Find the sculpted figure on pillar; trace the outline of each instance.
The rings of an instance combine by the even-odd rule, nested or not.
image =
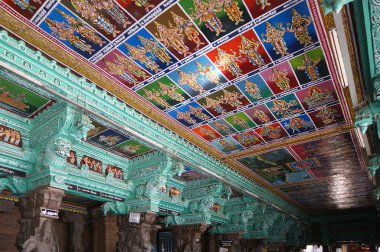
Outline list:
[[[58,251],[58,242],[56,237],[54,231],[52,220],[45,220],[42,225],[41,227],[37,227],[35,231],[35,235],[30,237],[23,245],[22,248],[22,252],[30,252],[34,251],[41,252],[54,252]]]

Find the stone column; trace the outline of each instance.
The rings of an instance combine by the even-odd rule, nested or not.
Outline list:
[[[207,230],[208,226],[204,224],[198,224],[196,225],[181,225],[175,226],[173,227],[174,239],[174,252],[184,252],[182,251],[191,252],[201,252],[202,250],[201,235]]]
[[[84,214],[66,211],[64,213],[64,217],[67,221],[69,224],[69,251],[78,252],[84,252],[83,235],[84,235],[85,227],[85,223],[87,222],[87,218]]]
[[[140,223],[129,223],[129,214],[125,215],[121,215],[117,217],[117,224],[119,228],[117,246],[116,251],[119,252],[150,252],[152,248],[152,244],[156,244],[156,240],[157,232],[161,227],[160,225],[154,225],[157,214],[152,212],[148,212],[144,213],[141,213]]]
[[[90,243],[90,247],[89,251],[96,252],[101,252],[106,251],[105,240],[106,225],[105,224],[105,218],[101,211],[95,210],[91,210],[90,213],[89,227],[89,231],[91,239]]]
[[[20,222],[21,227],[16,239],[16,246],[21,252],[23,244],[34,235],[35,237],[44,235],[49,236],[54,236],[54,230],[49,230],[53,228],[51,223],[52,219],[40,216],[41,207],[53,210],[58,210],[61,204],[62,198],[64,194],[64,191],[60,189],[49,187],[40,188],[30,192],[24,197],[20,198],[19,205],[21,217]],[[42,231],[46,234],[40,233],[36,233],[37,229]],[[44,223],[44,230],[40,230],[43,228]]]

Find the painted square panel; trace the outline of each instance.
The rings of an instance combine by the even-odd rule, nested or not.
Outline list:
[[[281,123],[282,125],[287,131],[291,136],[306,132],[315,129],[314,125],[310,118],[309,118],[307,114],[304,114],[299,116],[284,120]]]
[[[18,147],[22,147],[22,136],[20,132],[21,131],[16,130],[0,124],[0,142],[1,142],[12,145]]]
[[[312,109],[320,106],[329,104],[338,100],[338,97],[336,92],[332,81],[328,79],[328,81],[312,86],[302,90],[296,92],[296,94],[303,106],[306,110]]]
[[[261,38],[265,47],[273,60],[276,60],[285,56],[293,53],[309,45],[318,41],[318,38],[316,32],[306,1],[302,1],[301,3],[279,14],[255,27],[256,32]]]
[[[242,158],[238,160],[241,163],[256,173],[269,182],[274,184],[278,184],[286,179],[286,174],[291,172],[285,164],[296,161],[294,157],[290,154],[288,150],[284,148],[272,151]]]
[[[212,118],[212,116],[196,102],[192,102],[188,104],[187,104],[169,112],[168,113],[169,115],[183,124],[188,127],[189,127],[197,123],[199,123]]]
[[[177,4],[175,4],[147,25],[146,27],[159,41],[163,43],[169,51],[179,59],[182,59],[195,52],[207,45],[208,43],[201,33],[199,31],[195,25],[189,20],[187,16]]]
[[[305,160],[288,163],[286,165],[293,171],[298,171],[302,170],[315,168],[319,166],[320,166],[320,162],[315,158],[311,158],[313,159],[307,159]]]
[[[270,69],[268,69],[260,73],[263,78],[271,89],[275,94],[286,92],[298,86],[299,86],[298,82],[295,76],[291,67],[288,62],[284,62]]]
[[[221,135],[216,131],[208,125],[203,125],[199,127],[193,129],[193,131],[203,138],[209,141],[212,140],[222,137],[222,135]]]
[[[306,83],[318,80],[318,79],[329,75],[329,71],[326,62],[322,49],[319,47],[308,52],[297,57],[293,58],[289,61],[292,66],[295,73],[298,79],[301,84],[306,84]]]
[[[269,123],[276,120],[272,113],[270,111],[265,105],[266,104],[261,104],[261,105],[251,108],[245,111],[245,112],[257,125],[261,125]]]
[[[81,20],[62,5],[58,4],[49,14],[45,20],[40,24],[40,28],[59,41],[69,48],[86,58],[89,58],[97,52],[108,43],[100,34],[95,31],[89,26],[81,21]]]
[[[225,136],[233,133],[237,131],[229,124],[229,123],[222,119],[215,121],[210,123],[209,125],[222,135]]]
[[[170,65],[178,61],[145,29],[140,29],[137,33],[130,37],[119,46],[118,49],[135,61],[137,64],[152,74],[154,74],[166,68]]]
[[[249,100],[244,96],[236,86],[232,85],[223,89],[198,100],[198,103],[208,110],[212,115],[217,116],[221,115],[245,106],[250,104]]]
[[[108,129],[90,138],[88,138],[88,142],[89,142],[102,148],[109,148],[116,145],[129,139],[129,137],[127,137],[111,129]]]
[[[249,0],[244,0],[244,2],[246,5],[253,18],[255,19],[264,14],[272,10],[280,5],[285,2],[282,0],[253,0],[255,1]]]
[[[2,0],[6,3],[12,8],[23,16],[29,20],[38,12],[41,7],[45,2],[45,0]]]
[[[241,81],[236,84],[235,84],[245,95],[252,103],[271,97],[273,94],[272,92],[260,75],[259,74],[248,78],[247,80]]]
[[[91,120],[91,124],[95,127],[89,131],[88,131],[87,135],[87,139],[91,138],[103,131],[107,130],[107,128],[96,121],[95,120]]]
[[[115,49],[109,53],[96,63],[97,67],[98,66],[118,80],[118,81],[131,88],[141,82],[150,77],[150,74],[140,67],[134,61],[127,57],[118,50]]]
[[[66,159],[67,163],[71,164],[72,165],[77,166],[78,162],[77,164],[77,156],[75,151],[71,150],[69,151],[69,155]]]
[[[119,4],[131,14],[137,20],[141,18],[162,2],[162,0],[116,0]]]
[[[259,128],[255,130],[266,142],[271,142],[271,141],[283,138],[288,137],[288,135],[281,125],[280,123],[276,123],[269,125]]]
[[[229,123],[238,131],[246,130],[252,128],[256,126],[256,125],[244,112],[240,112],[235,114],[234,114],[225,118],[224,119]]]
[[[126,11],[118,5],[111,0],[100,1],[94,0],[63,0],[60,2],[64,5],[79,17],[84,20],[107,39],[112,40],[123,32],[135,22]]]
[[[0,108],[4,109],[25,117],[32,117],[47,106],[53,101],[44,97],[25,88],[18,85],[0,76]]]
[[[190,98],[186,93],[167,77],[165,76],[152,83],[145,86],[136,92],[143,97],[159,108],[163,110],[173,106]]]
[[[300,113],[304,111],[303,110],[297,99],[294,94],[289,94],[289,95],[276,99],[265,104],[267,105],[267,106],[271,111],[277,119],[280,119],[292,116]]]
[[[217,48],[207,53],[207,55],[229,80],[235,79],[235,78],[250,72],[258,68],[271,62],[262,45],[255,34],[252,29],[238,36],[233,38],[227,42],[221,45]]]
[[[210,1],[188,0],[179,0],[182,7],[197,25],[210,42],[214,41],[240,27],[251,20],[251,19],[242,1],[243,0],[228,1],[224,4],[225,1]]]
[[[148,152],[152,151],[152,149],[146,146],[141,144],[135,140],[132,139],[117,145],[112,148],[112,150],[126,156],[130,158],[144,154]]]
[[[309,115],[312,119],[317,128],[322,128],[331,125],[338,124],[336,123],[344,122],[344,117],[342,111],[342,110],[339,104],[336,105],[327,107],[323,107],[320,109],[316,111],[310,112]]]
[[[264,143],[264,141],[253,131],[249,131],[233,136],[233,137],[238,143],[245,147],[249,147],[260,144]]]
[[[212,144],[217,148],[223,152],[227,153],[233,151],[238,150],[243,148],[243,146],[242,146],[238,143],[231,137],[227,137],[227,138],[219,140],[216,140],[212,141]]]
[[[207,57],[202,56],[168,74],[169,77],[173,80],[180,86],[189,94],[192,96],[195,96],[206,91],[216,87],[216,86],[221,84],[227,82],[226,78],[222,74],[211,62]]]

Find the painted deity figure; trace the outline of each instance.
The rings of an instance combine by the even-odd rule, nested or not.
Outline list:
[[[327,125],[328,125],[336,121],[337,111],[335,109],[329,108],[323,108],[317,113],[316,117],[321,119],[324,124]]]
[[[151,57],[146,55],[148,53],[147,52],[144,47],[138,46],[136,47],[126,43],[123,44],[127,47],[130,56],[134,59],[139,61],[143,64],[149,69],[155,72],[156,73],[160,71],[161,70],[158,65],[155,61],[153,61]]]
[[[205,97],[206,103],[206,105],[204,107],[208,109],[214,109],[217,113],[222,114],[224,114],[226,112],[221,103],[220,99],[215,100],[209,97]]]
[[[195,63],[197,67],[199,74],[204,76],[209,80],[216,85],[220,84],[220,79],[216,72],[214,71],[213,67],[212,67],[208,65],[203,65],[197,61]]]
[[[122,140],[123,139],[118,136],[117,136],[109,135],[111,136],[100,135],[99,138],[99,142],[102,143],[103,143],[108,146],[112,146],[116,144]]]
[[[125,80],[129,83],[134,84],[134,85],[138,83],[138,81],[133,75],[133,74],[126,70],[124,66],[121,64],[120,64],[107,60],[104,59],[103,61],[107,68],[112,74],[116,75]]]
[[[306,46],[312,43],[312,38],[309,36],[308,31],[308,27],[311,23],[311,19],[310,17],[302,16],[294,9],[292,11],[292,22],[290,28],[287,29],[287,31],[294,33],[295,38],[304,46]]]
[[[69,15],[62,11],[58,9],[55,10],[67,21],[69,25],[73,30],[74,31],[78,32],[81,36],[92,42],[101,46],[106,42],[102,40],[100,36],[99,36],[90,28],[85,25],[81,20],[77,19],[70,15]]]
[[[267,123],[270,122],[270,118],[266,115],[264,111],[256,109],[254,109],[253,112],[253,116],[259,120],[259,121],[263,123]]]
[[[136,6],[141,7],[143,7],[147,13],[148,12],[149,12],[150,7],[151,8],[152,8],[156,7],[152,4],[150,4],[150,0],[132,0],[132,2],[134,2]]]
[[[264,137],[269,137],[269,138],[274,140],[280,138],[281,136],[281,132],[279,128],[280,127],[267,126],[266,128],[265,126],[261,132],[261,135]]]
[[[192,113],[189,111],[184,112],[178,111],[176,111],[177,115],[176,118],[180,120],[183,120],[190,124],[194,124],[196,123],[195,118],[194,120],[191,116]]]
[[[199,107],[197,108],[194,107],[189,105],[189,108],[192,114],[198,118],[202,120],[208,120],[210,117],[204,113],[203,112],[202,108]]]
[[[233,132],[232,131],[228,126],[224,124],[219,122],[215,122],[215,126],[217,129],[225,134],[229,134]]]
[[[223,139],[219,141],[219,143],[222,147],[224,151],[231,151],[237,148],[237,146],[232,142],[225,139]]]
[[[200,93],[204,92],[204,91],[203,87],[199,84],[197,80],[198,74],[196,73],[185,73],[184,71],[178,70],[179,78],[178,83],[181,85],[188,85],[195,91]]]
[[[185,99],[182,95],[176,92],[176,86],[168,85],[166,85],[160,82],[156,82],[159,84],[161,91],[161,95],[167,95],[172,99],[177,101],[180,102],[184,101]]]
[[[237,138],[238,142],[242,144],[242,145],[247,147],[257,143],[261,141],[260,140],[257,136],[245,133],[238,135]]]
[[[224,89],[223,90],[223,102],[231,106],[238,108],[242,106],[242,102],[238,99],[245,97],[243,95],[235,92],[230,92]]]
[[[200,132],[204,134],[212,139],[218,138],[217,137],[215,134],[215,133],[208,129],[204,128],[200,128]]]
[[[301,129],[313,128],[312,123],[310,122],[306,122],[304,119],[300,118],[292,118],[291,120],[290,118],[289,124],[285,123],[285,125],[284,125],[286,129],[291,129],[293,133],[296,133],[301,131]]]
[[[215,32],[216,36],[219,36],[220,32],[225,32],[225,30],[223,30],[223,26],[219,18],[217,17],[216,12],[218,12],[218,5],[217,1],[212,1],[208,2],[200,0],[193,0],[194,6],[195,7],[190,14],[191,18],[195,20],[199,18],[199,22],[198,25],[200,25],[204,22],[206,26],[210,31]]]
[[[269,80],[275,82],[276,86],[280,88],[281,92],[282,91],[290,89],[290,80],[287,76],[288,73],[287,70],[279,70],[275,67],[271,69],[273,74],[274,75],[270,76]]]
[[[318,105],[319,104],[327,103],[333,100],[334,100],[334,98],[332,94],[329,90],[325,90],[324,92],[320,89],[316,87],[311,87],[308,92],[307,96],[304,100],[304,101],[309,107],[313,107]]]
[[[12,0],[12,2],[16,5],[17,5],[23,10],[27,10],[32,13],[34,13],[34,12],[36,8],[35,6],[31,5],[29,0]],[[33,2],[41,4],[41,1],[39,1],[33,0]]]
[[[150,52],[153,56],[158,58],[161,62],[166,63],[168,66],[171,62],[171,58],[169,54],[165,51],[165,49],[160,46],[159,43],[138,35],[138,38],[143,45],[145,50],[148,52]]]
[[[27,102],[26,97],[25,99],[25,94],[22,93],[17,95],[11,95],[11,94],[5,87],[1,87],[0,85],[0,92],[1,90],[0,97],[0,102],[7,104],[21,110],[26,111],[29,107],[26,102]]]
[[[259,55],[258,51],[260,45],[259,42],[253,40],[245,37],[246,36],[240,35],[241,41],[241,45],[239,46],[239,50],[240,54],[242,54],[246,56],[253,65],[259,67],[263,65],[264,65],[264,61],[260,54]]]
[[[317,60],[310,59],[312,58],[308,55],[306,54],[304,55],[303,64],[297,68],[300,70],[306,71],[305,72],[309,79],[313,81],[314,80],[318,79],[319,77],[318,67],[317,66],[321,59],[319,58],[315,59]]]
[[[92,0],[99,11],[104,10],[120,25],[124,28],[127,28],[127,25],[131,24],[128,17],[124,14],[122,10],[111,0]]]
[[[217,55],[215,64],[219,67],[221,67],[223,71],[228,70],[232,75],[236,77],[241,75],[242,71],[237,63],[238,62],[244,62],[238,57],[237,57],[235,52],[231,50],[232,54],[229,54],[225,51],[219,48],[217,48],[218,55]]]
[[[175,24],[177,28],[181,31],[186,35],[187,39],[195,43],[197,49],[202,45],[205,43],[200,40],[200,34],[194,26],[191,21],[186,20],[172,11],[171,10],[171,14]]]
[[[233,115],[233,123],[244,129],[246,129],[250,128],[250,127],[246,121],[242,118],[235,115]]]
[[[282,26],[282,24],[278,25],[277,29],[268,22],[266,22],[266,34],[262,34],[263,42],[267,43],[271,43],[273,47],[277,54],[280,54],[282,57],[288,54],[286,44],[284,40],[284,35],[286,31]]]
[[[253,98],[258,99],[264,98],[261,95],[260,89],[258,88],[257,84],[255,84],[247,80],[245,80],[246,84],[245,87],[245,91],[249,93],[248,94]]]
[[[101,14],[100,14],[95,5],[91,4],[86,0],[71,0],[71,2],[73,6],[78,13],[80,13],[83,18],[91,20],[91,22],[95,24],[98,28],[102,30],[108,34],[112,34],[113,37],[115,37],[121,32],[117,30],[115,25],[114,25],[106,18]]]
[[[242,19],[243,11],[241,11],[239,7],[237,2],[234,0],[224,0],[224,10],[227,14],[228,18],[232,21],[236,23],[234,24],[237,25],[241,22],[244,22],[244,19]]]
[[[284,116],[284,117],[287,116],[297,113],[301,111],[299,108],[293,110],[290,108],[298,104],[296,100],[291,100],[288,102],[287,102],[283,100],[273,100],[273,106],[274,104],[273,110],[276,114]]]
[[[68,40],[67,41],[75,47],[82,51],[87,52],[91,55],[94,51],[91,46],[81,39],[76,35],[74,33],[75,29],[63,22],[59,22],[51,20],[52,19],[47,18],[45,21],[46,23],[49,27],[52,32],[52,35],[58,39],[64,41]]]
[[[267,7],[271,6],[271,3],[267,0],[256,0],[256,5],[260,6],[261,10],[263,10]]]
[[[144,79],[144,80],[149,77],[146,72],[145,72],[141,69],[132,61],[131,60],[116,53],[113,54],[117,57],[117,62],[123,65],[126,70],[134,75],[135,77]]]
[[[170,105],[166,100],[162,98],[160,92],[157,91],[153,89],[154,90],[145,90],[145,95],[147,98],[148,99],[155,102],[159,105],[165,108],[169,108],[170,106]]]
[[[157,30],[156,37],[158,38],[160,42],[162,42],[165,46],[174,48],[178,53],[184,55],[185,58],[188,54],[190,54],[189,48],[185,45],[184,38],[183,34],[182,33],[179,29],[175,27],[171,27],[169,28],[164,25],[161,24],[156,21],[153,22],[155,23]]]

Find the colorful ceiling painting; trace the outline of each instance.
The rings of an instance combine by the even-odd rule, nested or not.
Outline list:
[[[118,131],[105,126],[93,119],[92,124],[94,125],[94,129],[90,130],[87,137],[87,142],[108,151],[116,154],[123,157],[131,159],[148,153],[154,151],[151,148],[133,139],[129,136]]]
[[[304,134],[347,122],[346,111],[341,106],[340,88],[335,83],[328,66],[329,48],[325,41],[321,42],[319,38],[324,36],[318,15],[312,15],[309,7],[316,4],[312,1],[296,1],[286,4],[281,1],[194,1],[99,1],[63,0],[61,1],[31,2],[25,6],[11,1],[6,1],[0,4],[7,9],[12,8],[30,21],[30,25],[73,53],[80,56],[103,74],[110,76],[122,87],[138,95],[161,112],[184,127],[180,130],[187,130],[198,136],[225,155]],[[90,138],[89,142],[130,157],[128,149],[132,146],[125,143],[125,136],[118,135],[114,142],[106,142],[98,137]],[[101,136],[114,133],[110,129]]]
[[[335,209],[338,205],[342,208],[347,208],[360,205],[364,207],[369,202],[370,188],[363,185],[368,185],[368,179],[367,172],[363,170],[354,145],[351,133],[350,132],[300,144],[293,145],[267,152],[245,157],[237,160],[242,164],[266,180],[273,185],[280,187],[280,190],[307,208],[315,210],[322,209]],[[351,192],[355,192],[354,196]],[[359,184],[357,180],[361,181]]]
[[[179,175],[175,175],[174,178],[175,178],[182,181],[190,181],[203,179],[208,177],[207,175],[203,173],[198,170],[188,166],[186,166],[185,165],[184,170],[180,176]]]
[[[52,103],[53,101],[23,87],[1,76],[0,77],[0,108],[4,109],[22,116],[30,118],[37,114]]]

